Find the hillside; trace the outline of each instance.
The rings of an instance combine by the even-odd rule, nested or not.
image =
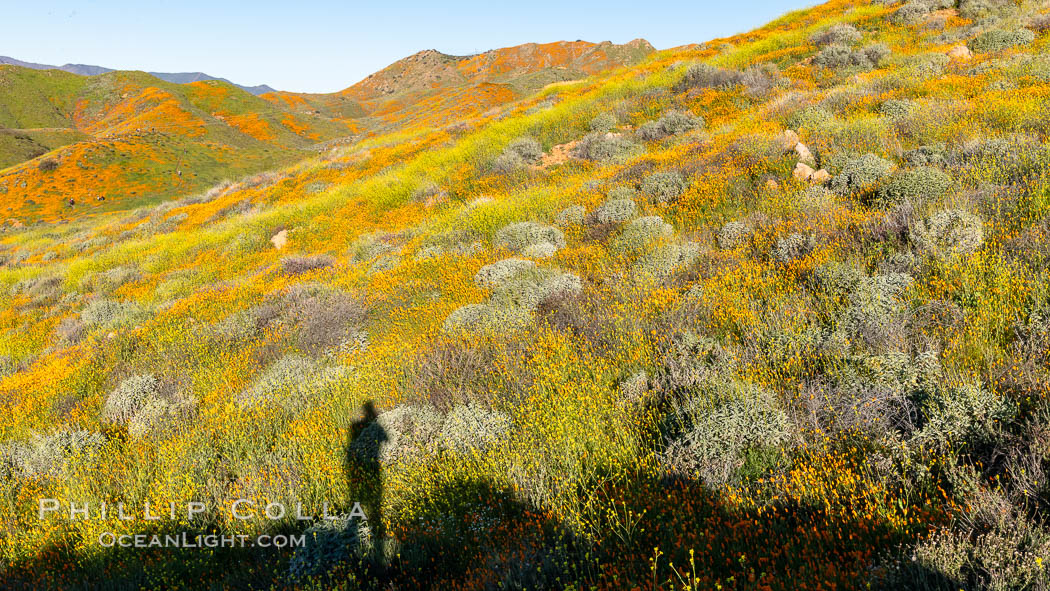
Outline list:
[[[579,41],[542,44],[528,44],[489,51],[471,56],[450,56],[434,50],[422,51],[397,62],[340,92],[327,95],[284,93],[263,94],[263,98],[307,112],[322,113],[334,118],[350,117],[370,129],[388,132],[407,127],[441,126],[484,112],[532,93],[548,84],[581,78],[613,68],[636,63],[655,50],[648,42],[639,39],[623,45]]]
[[[424,51],[332,97],[271,94],[261,99],[328,122],[350,118],[373,135],[243,181],[184,191],[160,204],[8,230],[0,239],[0,545],[4,582],[13,588],[314,589],[766,589],[1049,589],[1050,568],[1050,5],[1043,1],[833,0],[746,33],[649,54],[627,67],[607,68],[590,46],[567,44],[546,63],[530,47],[461,59]],[[163,120],[185,122],[169,134],[173,154],[200,136],[218,144],[244,135],[229,100],[254,100],[217,83],[119,93],[52,73],[49,105],[0,112],[3,125],[58,126],[67,112],[82,133],[128,134]],[[305,535],[301,548],[126,548],[104,543],[108,534],[181,535]],[[38,499],[125,505],[138,515],[161,508],[164,520],[38,518]],[[228,509],[235,498],[290,508],[282,517],[241,520]],[[329,509],[343,518],[315,523],[295,519],[297,505],[313,516]],[[296,140],[269,119],[274,138],[255,140],[260,148]],[[0,69],[7,86],[41,73]],[[138,88],[139,74],[121,74],[110,88]],[[507,96],[455,109],[488,89]],[[587,76],[553,85],[562,66]],[[146,165],[138,152],[116,168]]]
[[[153,76],[167,82],[182,84],[193,82],[214,80],[228,83],[252,94],[257,95],[269,92],[275,92],[275,90],[267,85],[246,86],[234,83],[224,78],[214,76],[201,72],[179,72],[175,73],[155,72],[148,72]],[[116,71],[111,68],[93,65],[68,63],[62,66],[57,66],[23,61],[5,56],[0,56],[0,65],[11,65],[40,70],[58,70],[84,76],[93,76]]]
[[[85,77],[54,70],[37,70],[0,65],[0,166],[0,202],[5,216],[21,223],[42,219],[52,220],[158,202],[164,198],[213,185],[221,180],[287,164],[304,157],[317,142],[351,135],[353,128],[314,115],[286,112],[227,83],[214,81],[172,84],[140,72],[114,72]]]
[[[345,143],[355,136],[445,125],[511,102],[549,82],[577,78],[636,61],[653,49],[640,40],[624,46],[581,42],[523,46],[492,51],[469,58],[438,57],[438,52],[424,52],[401,61],[343,92],[330,95],[265,94],[260,99],[224,81],[195,80],[194,74],[176,75],[170,84],[140,72],[104,72],[88,78],[57,70],[0,65],[0,206],[11,224],[62,220],[81,215],[145,205],[301,159],[328,140]],[[445,62],[459,64],[450,70]]]

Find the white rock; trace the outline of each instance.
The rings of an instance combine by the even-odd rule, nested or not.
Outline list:
[[[809,180],[814,183],[825,183],[831,180],[831,175],[824,169],[820,169],[811,174]]]
[[[779,142],[785,152],[793,150],[799,142],[799,135],[794,131],[789,129],[784,131],[779,140]]]
[[[287,243],[288,237],[288,233],[286,229],[282,230],[269,239],[277,250],[281,250]]]
[[[809,180],[814,173],[814,169],[802,162],[799,162],[793,172],[794,179],[803,180]]]
[[[946,53],[948,57],[958,60],[968,60],[972,58],[972,53],[968,47],[962,43],[953,47],[948,51]]]
[[[794,150],[798,154],[800,161],[812,166],[816,163],[813,155],[809,149],[803,144],[800,142],[795,145]]]

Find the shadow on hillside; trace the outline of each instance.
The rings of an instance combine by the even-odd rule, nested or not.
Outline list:
[[[79,550],[67,543],[56,543],[48,546],[32,557],[10,563],[0,574],[0,590],[19,590],[136,591],[142,589],[268,589],[272,581],[266,575],[288,550],[252,548],[122,548],[118,546],[103,546],[96,541],[84,542],[91,550]],[[184,526],[142,527],[138,532],[147,536],[174,536],[192,539],[196,536],[222,535],[213,528],[190,529]],[[278,530],[269,533],[276,536]]]
[[[316,589],[486,589],[618,588],[677,589],[690,582],[694,588],[855,588],[863,586],[881,556],[912,540],[875,515],[832,516],[821,506],[783,503],[742,510],[693,479],[641,477],[611,479],[587,494],[606,508],[590,517],[586,527],[571,528],[501,484],[481,477],[454,480],[418,500],[407,517],[385,525],[381,511],[384,475],[377,446],[354,445],[364,436],[381,443],[388,437],[377,422],[376,408],[366,403],[360,420],[348,430],[345,464],[350,495],[362,504],[373,533],[367,551],[345,553],[333,561],[329,553],[317,551],[321,574],[309,581]],[[288,578],[290,550],[230,549],[210,553],[194,550],[101,548],[98,552],[80,553],[58,544],[9,567],[0,586],[5,589],[117,589],[160,588],[221,589],[296,588],[303,582]],[[918,589],[958,589],[962,583],[935,572],[912,570]]]

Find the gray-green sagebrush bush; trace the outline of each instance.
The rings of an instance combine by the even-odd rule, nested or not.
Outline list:
[[[984,237],[983,223],[978,216],[963,210],[942,210],[916,222],[909,230],[909,239],[920,253],[942,259],[968,255],[977,251],[983,243]]]
[[[669,444],[663,458],[664,463],[671,471],[700,478],[709,485],[717,485],[739,481],[743,478],[759,475],[782,460],[784,447],[791,444],[795,431],[790,419],[773,394],[754,386],[737,383],[716,383],[705,393],[689,397],[678,403],[668,421]]]
[[[640,188],[642,192],[648,195],[657,203],[666,203],[671,201],[682,195],[685,191],[687,187],[687,183],[684,177],[678,171],[660,171],[647,176],[641,183]]]
[[[675,135],[702,128],[705,124],[704,119],[690,112],[672,110],[667,112],[657,120],[644,123],[637,130],[636,135],[644,141],[654,141]]]
[[[583,137],[572,150],[572,154],[578,158],[595,161],[612,161],[626,158],[640,152],[642,148],[635,142],[623,135],[611,132],[593,132]]]
[[[15,477],[54,477],[59,476],[73,457],[90,454],[98,450],[105,444],[106,440],[102,433],[68,427],[63,427],[49,433],[33,433],[27,440],[6,442],[0,445],[0,482]]]

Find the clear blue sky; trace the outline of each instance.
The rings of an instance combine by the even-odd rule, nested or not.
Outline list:
[[[644,1],[538,0],[505,3],[477,0],[422,1],[418,0],[353,2],[304,0],[279,2],[264,0],[235,3],[218,0],[13,0],[4,6],[0,54],[27,61],[51,64],[82,63],[124,69],[171,72],[201,71],[246,85],[267,84],[284,91],[325,92],[339,90],[401,58],[426,48],[461,55],[523,43],[578,39],[622,43],[641,36],[662,49],[747,31],[791,10],[819,3],[815,0]]]

